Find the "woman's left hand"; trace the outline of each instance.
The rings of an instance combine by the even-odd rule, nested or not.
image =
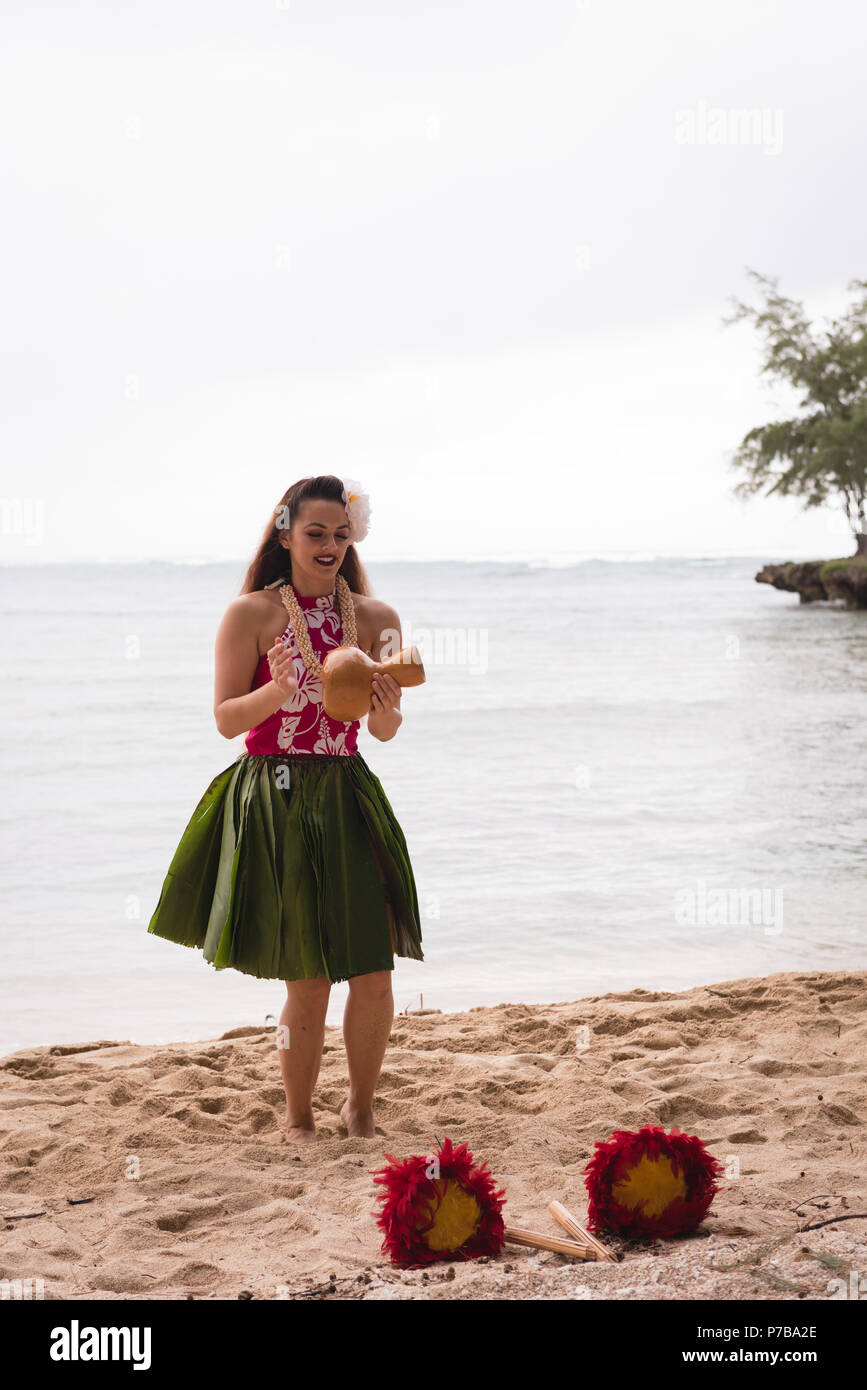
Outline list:
[[[400,707],[399,706],[402,691],[400,685],[390,676],[384,673],[374,673],[371,686],[371,700],[369,713],[383,712]]]

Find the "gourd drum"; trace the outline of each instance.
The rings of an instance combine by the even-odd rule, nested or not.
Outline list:
[[[375,673],[390,675],[402,688],[417,686],[425,682],[425,673],[418,648],[414,645],[401,650],[385,660],[375,662],[359,647],[338,647],[329,652],[322,663],[322,678],[323,704],[326,711],[332,718],[342,721],[358,720],[370,711],[371,681]]]

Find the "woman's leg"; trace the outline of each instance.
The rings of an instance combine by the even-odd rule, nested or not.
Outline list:
[[[321,1063],[327,1009],[331,984],[326,978],[286,980],[287,998],[280,1016],[277,1040],[280,1063],[287,1104],[287,1113],[283,1137],[286,1142],[308,1142],[315,1137],[312,1098]]]
[[[339,1113],[347,1127],[350,1136],[375,1137],[372,1105],[375,1088],[381,1069],[394,1017],[391,971],[385,970],[352,977],[349,981],[349,994],[344,1012],[343,1029],[350,1083],[349,1095]]]
[[[394,1017],[392,986],[392,971],[386,970],[349,977],[349,993],[344,1012],[343,1031],[350,1081],[350,1093],[339,1112],[351,1136],[376,1137],[372,1107],[375,1088],[381,1069]],[[393,907],[385,873],[372,839],[368,836],[372,855],[383,887],[393,954],[397,949]]]

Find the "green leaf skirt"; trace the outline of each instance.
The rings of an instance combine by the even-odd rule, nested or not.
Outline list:
[[[192,815],[171,862],[147,932],[199,950],[216,969],[231,968],[260,978],[289,980],[323,977],[337,983],[357,975],[394,969],[394,954],[423,961],[417,891],[405,838],[381,784],[359,752],[350,755],[282,754],[253,755],[245,752],[211,782]]]

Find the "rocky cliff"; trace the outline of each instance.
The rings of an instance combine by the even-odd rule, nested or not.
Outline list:
[[[846,559],[768,564],[755,576],[756,582],[769,584],[778,589],[799,594],[801,604],[824,600],[841,601],[849,608],[867,608],[867,556],[857,556]]]

